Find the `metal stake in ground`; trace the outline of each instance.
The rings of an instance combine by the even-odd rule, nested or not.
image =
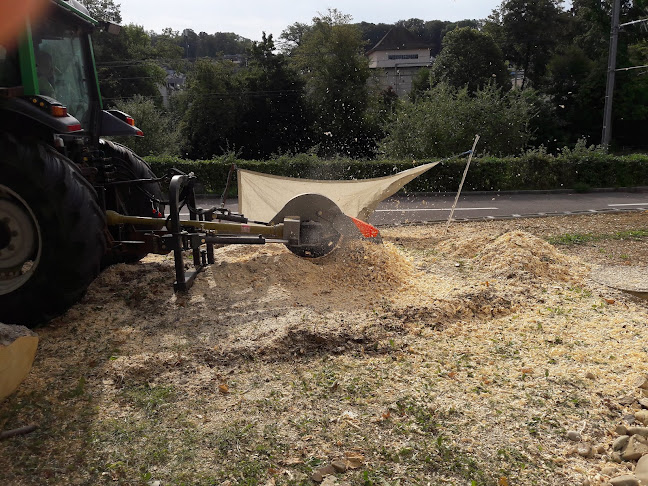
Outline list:
[[[445,233],[447,233],[450,223],[452,220],[456,205],[460,196],[461,191],[473,156],[475,151],[476,146],[479,140],[480,136],[476,135],[473,146],[470,152],[466,167],[464,171],[462,179],[455,199],[445,228]]]

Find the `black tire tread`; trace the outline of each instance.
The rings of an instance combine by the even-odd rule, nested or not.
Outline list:
[[[64,312],[82,296],[100,271],[100,263],[106,249],[105,226],[105,217],[96,200],[96,193],[82,175],[61,156],[40,143],[19,141],[9,134],[0,134],[0,151],[3,155],[1,165],[4,181],[27,202],[39,221],[43,242],[41,260],[34,274],[23,286],[8,294],[0,296],[0,322],[33,326],[47,321]]]
[[[119,186],[120,196],[124,207],[109,208],[126,215],[133,216],[151,217],[153,208],[163,213],[164,205],[160,203],[163,199],[160,183],[155,182],[146,182],[131,186]],[[157,178],[149,164],[127,147],[121,144],[111,141],[101,139],[100,147],[106,157],[110,157],[115,167],[115,176],[118,181],[124,181],[136,179],[148,179]],[[103,265],[106,266],[117,263],[135,263],[148,254],[144,251],[124,253],[114,251],[104,259]],[[147,230],[147,226],[139,227],[135,229]]]

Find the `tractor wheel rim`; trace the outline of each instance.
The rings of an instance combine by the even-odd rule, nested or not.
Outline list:
[[[21,287],[32,277],[40,261],[42,250],[42,240],[40,227],[34,213],[24,199],[8,187],[0,184],[0,295],[11,293]]]

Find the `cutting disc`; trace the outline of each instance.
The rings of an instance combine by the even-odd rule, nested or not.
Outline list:
[[[337,205],[330,199],[320,194],[302,194],[291,199],[273,219],[270,223],[275,224],[281,223],[286,218],[297,217],[301,220],[300,229],[300,245],[286,245],[290,251],[302,257],[315,258],[323,256],[334,250],[342,239],[361,239],[365,237],[353,219],[343,213]],[[366,223],[360,223],[375,230],[372,241],[379,241],[378,231]]]

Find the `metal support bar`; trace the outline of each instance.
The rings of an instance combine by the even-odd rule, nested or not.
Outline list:
[[[194,261],[195,271],[185,272],[183,252],[184,246],[184,237],[187,233],[183,232],[180,220],[180,196],[183,189],[190,184],[192,177],[187,175],[176,175],[172,177],[169,188],[169,203],[170,207],[169,224],[169,229],[172,235],[174,259],[176,275],[176,280],[174,283],[174,291],[187,291],[191,286],[196,276],[202,268],[200,261],[200,254],[198,251],[197,266],[196,263],[196,251],[194,248]],[[189,187],[189,201],[195,208],[195,196],[193,192],[193,188]],[[191,214],[191,218],[195,220],[195,214]]]

